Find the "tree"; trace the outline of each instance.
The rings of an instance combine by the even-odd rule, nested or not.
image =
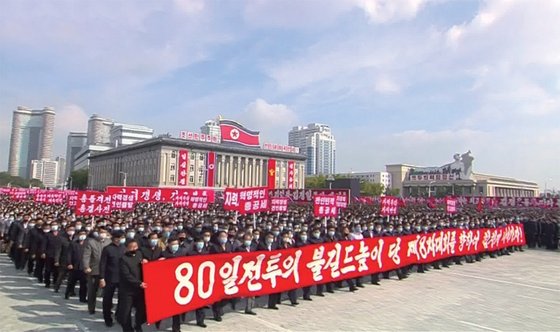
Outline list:
[[[323,189],[329,186],[327,184],[326,177],[323,175],[319,175],[317,176],[309,176],[305,178],[305,188],[312,189]]]
[[[384,191],[384,185],[379,183],[374,183],[363,181],[360,184],[360,189],[361,193],[367,196],[380,196]]]
[[[31,186],[32,187],[40,187],[40,188],[44,187],[41,181],[37,179],[32,179],[30,180],[24,179],[18,176],[12,176],[7,172],[0,172],[0,187],[4,187],[6,186],[26,188]]]
[[[400,189],[398,188],[393,188],[391,189],[387,189],[386,191],[386,195],[393,196],[399,196],[400,194]]]
[[[72,178],[71,185],[73,187],[68,189],[75,189],[84,190],[87,188],[88,182],[88,169],[79,169],[81,170],[72,171],[70,175],[70,176]]]

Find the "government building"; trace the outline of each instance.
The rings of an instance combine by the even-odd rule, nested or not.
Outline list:
[[[227,187],[267,187],[273,189],[303,189],[305,181],[305,163],[306,157],[287,147],[277,146],[265,149],[260,146],[258,133],[250,131],[233,121],[220,120],[221,137],[216,137],[209,134],[181,132],[181,138],[159,137],[128,145],[118,147],[89,156],[89,171],[88,188],[95,190],[104,190],[108,186],[186,187],[194,187],[198,188],[209,187],[219,189]]]
[[[392,182],[392,188],[400,190],[400,194],[404,197],[413,196],[413,197],[424,196],[424,197],[450,195],[502,197],[539,197],[539,188],[537,183],[501,176],[489,175],[473,172],[472,167],[473,158],[470,151],[466,153],[453,155],[454,161],[448,164],[437,167],[422,167],[406,164],[396,164],[386,165],[386,171],[391,174]]]

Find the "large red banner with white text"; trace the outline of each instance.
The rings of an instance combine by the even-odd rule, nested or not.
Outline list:
[[[254,188],[226,188],[224,192],[224,201],[223,208],[227,211],[236,211],[243,214],[260,212],[269,210],[268,192],[267,188],[261,187],[256,187]]]
[[[180,205],[186,201],[185,197],[208,197],[203,202],[210,203],[214,203],[215,199],[215,191],[212,189],[184,188],[167,188],[145,187],[120,187],[110,186],[106,188],[106,192],[112,195],[115,194],[120,194],[133,195],[136,203],[172,203],[184,207],[189,207],[186,205]],[[191,199],[189,200],[195,202]]]
[[[453,229],[424,234],[410,235],[399,237],[387,237],[309,245],[304,247],[262,252],[250,252],[184,257],[147,263],[143,265],[143,276],[147,286],[145,293],[148,322],[153,323],[168,317],[206,306],[226,298],[250,297],[282,292],[297,288],[363,276],[396,269],[413,264],[428,263],[445,258],[498,250],[507,247],[525,245],[525,238],[522,225],[515,224],[500,228],[467,230]]]

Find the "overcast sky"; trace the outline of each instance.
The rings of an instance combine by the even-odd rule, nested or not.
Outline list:
[[[178,135],[179,130],[197,130],[205,120],[221,115],[244,123],[249,129],[261,130],[261,141],[287,143],[287,131],[294,125],[316,122],[330,124],[337,139],[337,172],[382,170],[387,163],[408,163],[428,166],[449,163],[454,153],[472,150],[474,171],[537,181],[541,187],[560,187],[560,1],[530,0],[525,1],[415,0],[213,1],[186,0],[168,1],[42,1],[2,0],[0,6],[0,169],[6,169],[12,112],[19,104],[32,108],[54,107],[57,113],[55,153],[64,156],[66,133],[86,129],[87,119],[93,112],[122,122],[152,126],[157,132]]]

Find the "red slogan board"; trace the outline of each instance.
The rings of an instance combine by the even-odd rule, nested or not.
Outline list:
[[[409,235],[401,237],[370,238],[362,240],[326,243],[296,248],[272,251],[194,256],[151,262],[143,265],[144,280],[148,286],[145,292],[148,322],[153,323],[162,319],[209,305],[223,299],[265,295],[308,286],[352,278],[395,269],[414,264],[427,263],[445,258],[495,250],[511,246],[519,246],[526,243],[522,225],[516,224],[500,228],[469,230],[452,229],[423,235]]]

